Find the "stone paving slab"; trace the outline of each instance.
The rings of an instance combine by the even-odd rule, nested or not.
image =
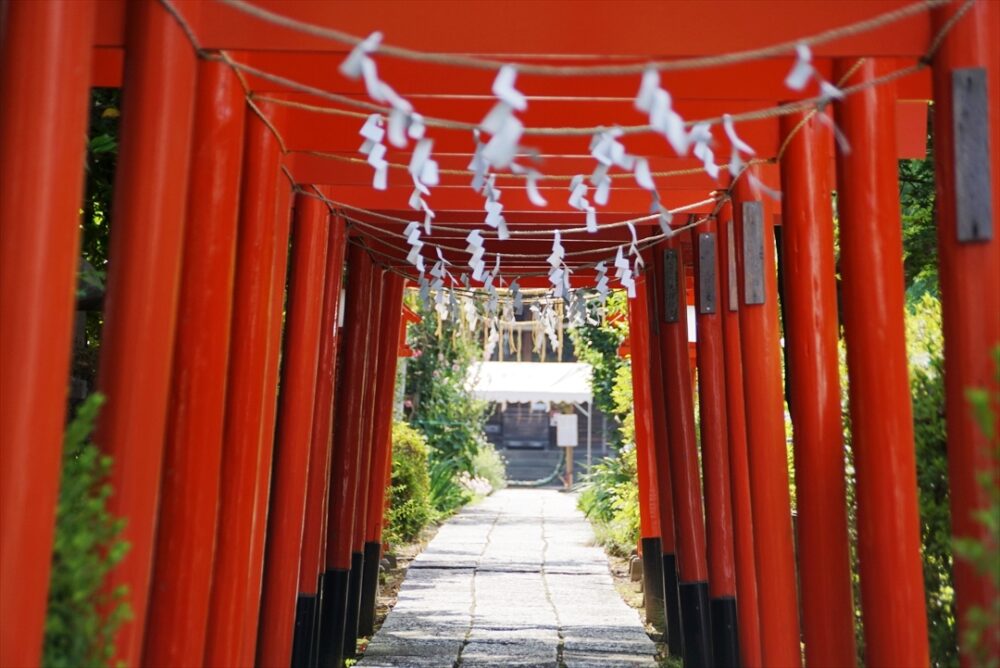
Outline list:
[[[638,613],[626,605],[616,591],[603,550],[596,546],[590,525],[576,507],[576,496],[553,490],[516,490],[501,490],[477,505],[465,509],[443,526],[424,551],[411,564],[394,607],[358,665],[363,668],[488,667],[587,668],[599,666],[655,667],[655,646],[646,635]]]

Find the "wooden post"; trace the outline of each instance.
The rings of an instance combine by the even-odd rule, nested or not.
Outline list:
[[[745,176],[736,182],[733,203],[738,292],[741,303],[739,312],[750,483],[752,506],[763,665],[801,666],[799,622],[786,445],[778,316],[774,237],[771,216],[767,215],[759,193]]]
[[[629,337],[638,343],[630,352],[631,361],[634,413],[636,460],[640,518],[640,543],[643,568],[643,591],[645,602],[645,620],[659,628],[665,628],[662,549],[660,538],[658,496],[655,473],[656,468],[652,410],[650,399],[650,379],[648,323],[649,303],[645,276],[640,276],[636,281],[636,297],[628,300]]]
[[[677,526],[672,488],[672,475],[670,453],[670,437],[668,433],[661,358],[661,305],[664,298],[662,271],[654,260],[647,264],[647,272],[644,284],[647,297],[648,376],[653,419],[653,431],[659,510],[665,616],[667,645],[671,655],[681,658],[683,647],[679,586]],[[654,247],[653,254],[660,251]]]
[[[306,511],[303,534],[295,633],[292,658],[293,668],[305,665],[311,667],[318,663],[318,634],[321,610],[322,575],[324,568],[324,542],[328,503],[337,351],[340,337],[339,313],[346,246],[345,240],[346,228],[342,219],[331,215],[328,244],[326,276],[315,398]]]
[[[693,396],[688,345],[686,285],[683,254],[679,241],[676,237],[667,241],[654,259],[654,277],[662,286],[657,306],[659,315],[660,363],[669,440],[671,481],[679,562],[679,596],[684,662],[689,667],[714,665],[706,553],[706,540],[700,474],[694,428]]]
[[[218,514],[236,250],[236,241],[246,105],[243,90],[236,76],[223,62],[199,61],[183,263],[164,462],[153,580],[150,595],[150,614],[143,655],[144,665],[199,665],[203,660],[208,619]]]
[[[272,260],[271,287],[269,303],[270,317],[264,380],[264,392],[260,423],[259,464],[256,477],[250,559],[250,569],[246,590],[245,616],[241,660],[244,665],[251,665],[255,661],[263,575],[263,567],[274,452],[278,382],[280,370],[287,273],[289,254],[289,238],[291,218],[291,185],[284,175],[279,175],[275,203],[273,232],[275,239]]]
[[[362,247],[352,244],[348,251],[347,297],[343,339],[341,382],[336,393],[336,401],[329,502],[323,599],[323,609],[321,613],[320,665],[337,666],[343,661],[343,643],[347,609],[349,572],[351,568],[353,528],[359,469],[359,454],[362,430],[361,399],[366,382],[365,367],[370,318],[372,261]]]
[[[246,122],[245,141],[237,251],[230,355],[228,373],[221,487],[216,553],[204,664],[210,665],[239,665],[242,653],[247,589],[249,576],[257,474],[260,463],[261,419],[264,403],[268,340],[272,314],[270,304],[275,238],[275,211],[279,173],[280,148],[273,134],[257,116],[249,115]]]
[[[382,330],[381,323],[385,315],[384,308],[385,269],[379,266],[371,273],[371,302],[368,334],[365,340],[366,350],[365,374],[366,381],[362,395],[362,420],[358,469],[358,477],[353,524],[351,534],[352,563],[348,591],[348,606],[344,642],[344,658],[355,658],[359,626],[362,582],[365,568],[364,552],[368,490],[371,476],[371,463],[374,449],[375,399],[379,374],[379,341]]]
[[[740,666],[739,653],[733,530],[725,387],[725,364],[718,276],[719,270],[717,223],[711,218],[694,233],[695,286],[697,329],[697,361],[699,388],[699,407],[706,516],[707,539],[714,659],[718,666]]]
[[[126,7],[125,52],[120,150],[115,179],[113,211],[114,229],[110,239],[110,262],[97,387],[108,397],[93,439],[115,460],[109,482],[114,490],[107,507],[111,514],[127,520],[121,537],[131,545],[127,556],[107,577],[108,591],[123,585],[128,586],[132,621],[122,625],[116,637],[116,659],[127,665],[137,665],[141,659],[152,567],[163,448],[168,405],[181,261],[196,80],[196,56],[184,32],[161,4],[141,2]]]
[[[0,26],[0,107],[0,253],[0,380],[0,601],[0,666],[36,666],[40,661],[49,582],[55,512],[58,497],[79,246],[79,220],[96,3],[83,0],[71,3],[37,2],[6,3]]]
[[[830,162],[832,139],[827,125],[815,114],[798,113],[779,119],[783,138],[796,133],[787,146],[781,165],[782,193],[785,320],[785,343],[788,376],[794,399],[789,407],[794,427],[795,465],[798,520],[798,559],[806,665],[811,666],[849,667],[856,664],[853,599],[848,544],[844,459],[838,353],[838,314],[835,278]]]
[[[852,445],[856,475],[857,519],[866,663],[873,666],[928,665],[929,661],[916,482],[913,423],[905,343],[903,265],[895,138],[895,96],[892,84],[868,88],[835,104],[836,120],[851,146],[850,154],[837,153],[837,174],[844,327],[848,360]],[[892,62],[867,58],[847,81],[849,85],[869,81],[891,70]],[[835,80],[854,68],[854,61],[835,62]]]
[[[326,205],[317,199],[301,195],[296,198],[293,228],[286,339],[274,460],[273,486],[268,517],[267,543],[256,660],[256,665],[286,665],[291,658],[307,487],[309,476],[311,442],[325,280],[326,258],[329,239],[329,217]]]
[[[938,246],[944,344],[945,409],[947,424],[952,533],[959,538],[989,542],[988,532],[975,513],[988,509],[991,499],[978,478],[990,476],[993,486],[1000,484],[1000,466],[995,448],[977,423],[965,393],[972,388],[985,388],[997,397],[996,372],[993,355],[1000,339],[1000,253],[1000,163],[997,159],[1000,143],[997,97],[1000,86],[1000,67],[996,27],[1000,21],[1000,7],[994,2],[975,2],[944,39],[934,59],[934,152],[937,186]],[[968,613],[974,608],[988,609],[1000,595],[988,574],[978,573],[966,559],[956,558],[953,563],[959,638],[968,627]],[[960,7],[948,5],[932,11],[932,24],[939,29]],[[995,629],[985,641],[988,657],[1000,659],[1000,630]],[[993,433],[1000,433],[999,410],[994,402]],[[976,661],[963,653],[962,662],[967,668]]]
[[[759,668],[763,666],[761,643],[758,592],[746,428],[743,369],[740,335],[739,308],[736,255],[731,202],[725,202],[720,209],[717,228],[720,264],[719,279],[726,379],[725,388],[730,471],[731,499],[733,508],[734,548],[737,588],[737,610],[741,664],[746,668]]]
[[[364,529],[364,563],[359,618],[359,636],[370,636],[374,629],[374,623],[382,542],[382,517],[388,488],[391,484],[391,435],[400,325],[402,318],[403,277],[395,273],[385,272],[382,317],[379,327],[378,372],[374,407],[375,411],[370,480],[367,493]]]

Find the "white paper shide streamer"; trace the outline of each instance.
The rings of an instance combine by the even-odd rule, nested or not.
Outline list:
[[[517,73],[513,66],[506,65],[501,67],[492,85],[492,92],[498,101],[480,124],[481,129],[492,136],[483,148],[480,156],[487,165],[495,169],[505,169],[512,163],[517,153],[520,139],[524,130],[523,123],[515,116],[514,111],[524,111],[527,107],[527,98],[514,87]]]

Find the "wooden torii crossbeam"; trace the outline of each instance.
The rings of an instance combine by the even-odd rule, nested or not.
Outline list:
[[[598,207],[599,232],[561,235],[574,288],[594,284],[598,263],[632,242],[632,218],[643,263],[629,306],[636,406],[644,556],[661,577],[670,651],[690,665],[801,666],[801,639],[807,665],[855,663],[836,345],[842,323],[848,348],[866,662],[872,665],[928,665],[911,413],[905,358],[897,158],[925,156],[928,103],[932,99],[952,513],[955,536],[983,538],[973,514],[986,503],[975,474],[996,464],[964,401],[966,387],[995,387],[988,360],[1000,337],[999,112],[1000,5],[990,0],[793,2],[709,0],[515,3],[426,1],[10,0],[0,11],[0,217],[0,665],[33,666],[40,661],[58,485],[79,241],[79,212],[90,87],[123,87],[123,110],[99,385],[107,398],[95,439],[114,459],[112,512],[125,518],[129,555],[111,574],[111,586],[127,585],[133,618],[117,633],[117,657],[126,665],[340,665],[370,621],[377,571],[404,282],[417,277],[402,230],[425,217],[410,206],[412,147],[388,150],[388,188],[375,191],[357,134],[371,108],[365,85],[337,72],[353,45],[332,36],[385,33],[377,73],[427,117],[442,178],[427,199],[436,216],[424,260],[466,267],[465,233],[484,228],[483,196],[470,189],[473,131],[496,101],[490,90],[499,64],[514,62],[528,107],[519,116],[548,207],[533,206],[526,178],[498,174],[510,240],[484,235],[487,264],[500,252],[503,279],[548,288],[554,230],[584,226],[585,213],[568,204],[570,179],[593,171],[589,129],[646,124],[634,103],[643,68],[656,61],[676,111],[691,121],[733,114],[756,159],[746,170],[714,179],[655,132],[630,131],[620,139],[631,155],[648,158],[660,200],[683,233],[661,235],[649,192],[625,172],[613,180],[607,205]],[[799,529],[796,555],[790,518],[774,227],[782,224],[786,363],[792,398]],[[798,41],[819,35],[811,47],[816,74],[850,93],[816,113],[815,85],[799,92],[784,85]],[[987,578],[955,562],[958,619],[998,595]],[[685,305],[690,280],[697,324],[698,441]],[[843,323],[837,321],[831,191],[837,191]],[[725,165],[733,143],[719,130],[711,147]],[[607,70],[568,74],[566,66]]]

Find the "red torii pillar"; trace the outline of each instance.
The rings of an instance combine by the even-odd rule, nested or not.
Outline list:
[[[408,325],[418,323],[422,321],[421,317],[404,304],[402,310],[399,337],[399,349],[397,357],[414,357],[414,351],[406,343]]]
[[[153,579],[143,657],[145,665],[198,665],[203,661],[208,620],[218,512],[231,321],[245,113],[244,92],[235,74],[223,62],[199,61],[189,192],[177,325]]]
[[[41,655],[52,552],[52,538],[59,487],[67,380],[69,372],[79,245],[79,211],[82,191],[95,8],[93,1],[66,3],[19,2],[6,4],[0,70],[0,170],[0,285],[0,418],[0,666],[38,665]]]
[[[646,291],[648,339],[648,367],[649,395],[652,408],[653,444],[659,510],[666,634],[668,649],[673,656],[681,657],[683,653],[683,639],[679,589],[678,540],[677,519],[674,512],[674,500],[670,449],[671,445],[667,425],[667,414],[664,401],[663,374],[661,359],[661,322],[660,313],[663,296],[662,272],[654,259],[648,264],[644,286]]]
[[[665,627],[662,545],[660,535],[659,501],[655,475],[656,467],[653,434],[653,408],[650,400],[648,316],[649,309],[645,275],[636,278],[636,296],[628,301],[629,339],[619,349],[619,356],[631,355],[634,425],[641,536],[640,543],[643,568],[643,587],[646,622],[658,627]],[[631,345],[633,337],[637,344],[633,350]]]
[[[362,577],[358,636],[363,637],[370,636],[374,630],[379,566],[381,559],[381,529],[389,478],[393,409],[402,306],[404,277],[386,270],[384,278],[382,313],[380,322],[377,355],[377,377],[374,404],[374,425],[370,474],[363,525],[364,537],[364,569]]]
[[[660,362],[669,441],[671,480],[678,552],[680,611],[684,662],[690,667],[714,665],[713,655],[705,529],[698,455],[694,429],[694,415],[690,357],[688,342],[686,286],[683,254],[679,238],[673,237],[663,244],[653,262],[655,280],[660,281],[662,289],[657,300],[660,346]]]
[[[363,389],[362,421],[358,467],[358,479],[351,536],[352,563],[348,589],[348,606],[345,625],[344,658],[354,658],[356,654],[360,609],[362,582],[365,568],[364,554],[367,502],[374,446],[375,418],[375,400],[379,375],[379,365],[381,361],[378,356],[380,335],[383,331],[380,326],[385,317],[385,269],[377,266],[372,273],[370,318],[368,334],[365,340],[366,352],[365,373],[366,382]]]
[[[309,476],[314,408],[329,236],[329,210],[319,199],[298,195],[295,204],[295,216],[292,231],[292,256],[288,293],[287,335],[283,365],[271,501],[268,514],[264,578],[255,666],[287,666],[291,659],[307,488]]]
[[[336,399],[334,431],[325,557],[326,571],[323,584],[319,659],[322,666],[339,666],[343,659],[343,643],[346,624],[349,573],[352,559],[352,543],[362,430],[361,400],[366,382],[365,365],[371,318],[371,277],[374,270],[372,262],[365,249],[353,243],[348,250],[347,298],[342,347],[342,367]]]
[[[321,608],[322,580],[325,562],[325,538],[329,490],[335,386],[340,332],[339,314],[346,249],[346,227],[341,217],[331,215],[328,244],[326,278],[316,387],[305,520],[303,533],[295,632],[291,662],[293,667],[318,665],[318,638]]]
[[[127,556],[107,577],[108,592],[122,585],[128,586],[132,620],[121,626],[116,639],[116,659],[129,666],[140,664],[148,603],[168,401],[187,194],[190,145],[196,83],[196,56],[182,29],[161,4],[144,2],[128,4],[126,13],[121,145],[115,180],[109,274],[97,387],[109,398],[99,418],[94,440],[115,460],[109,481],[114,491],[109,502],[109,512],[126,520],[122,538],[131,545]]]
[[[245,626],[241,656],[244,665],[252,665],[255,660],[263,575],[263,567],[274,450],[278,384],[280,369],[283,331],[283,314],[285,303],[291,217],[292,185],[286,175],[279,175],[274,224],[275,243],[272,270],[272,281],[270,297],[271,327],[268,334],[267,361],[265,368],[265,392],[260,424],[260,465],[257,470],[252,532],[250,570],[245,608]]]
[[[815,112],[803,112],[780,117],[781,137],[795,135],[788,143],[781,162],[784,280],[786,369],[794,436],[798,523],[798,558],[806,665],[848,668],[856,663],[853,602],[847,528],[846,493],[838,352],[838,322],[830,172],[831,132]]]
[[[401,311],[401,318],[399,324],[398,346],[396,356],[398,358],[406,358],[413,357],[414,351],[406,344],[407,326],[422,321],[421,317],[403,304]],[[374,515],[369,517],[369,527],[367,535],[367,542],[376,542],[383,544],[383,528],[386,512],[389,506],[390,495],[386,494],[382,500],[381,510]],[[391,425],[390,421],[390,431],[387,443],[387,450],[385,456],[385,469],[383,473],[383,478],[387,493],[391,487],[392,481],[392,450]]]
[[[717,666],[740,666],[736,596],[736,584],[728,434],[727,430],[725,361],[718,275],[720,268],[715,219],[709,219],[693,234],[697,331],[697,360],[699,391],[699,407],[706,517],[710,596],[714,657]]]
[[[753,524],[763,665],[768,666],[801,666],[799,620],[786,446],[776,284],[775,245],[771,216],[767,215],[759,193],[745,176],[736,181],[733,188],[733,211],[736,222],[734,239],[738,268],[737,285],[743,301],[739,312]],[[750,174],[758,170],[752,165]]]
[[[216,551],[204,664],[238,666],[242,658],[248,581],[251,570],[250,561],[258,469],[262,464],[261,446],[269,331],[272,326],[271,291],[276,246],[286,248],[288,239],[278,240],[275,227],[279,172],[280,149],[274,135],[256,115],[249,115],[246,122],[245,141],[233,306],[231,349],[228,371],[222,473]]]
[[[837,174],[844,323],[848,362],[852,441],[856,472],[858,543],[864,624],[866,663],[873,666],[928,665],[929,661],[916,480],[913,424],[905,343],[904,314],[904,289],[894,116],[895,86],[882,84],[855,93],[835,105],[835,116],[851,147],[850,154],[837,154]],[[870,58],[863,61],[848,81],[849,85],[867,82],[892,70],[892,62]],[[835,81],[849,72],[856,64],[847,60],[835,62]]]
[[[743,367],[740,334],[737,270],[732,203],[728,200],[723,203],[719,212],[717,228],[720,264],[719,281],[726,380],[725,387],[731,494],[733,514],[734,546],[737,592],[737,611],[741,665],[745,668],[759,668],[763,665],[761,643],[758,593],[745,413]]]
[[[995,396],[998,391],[992,355],[1000,340],[1000,230],[997,222],[1000,211],[1000,128],[997,100],[1000,89],[1000,55],[995,28],[1000,24],[1000,4],[982,1],[974,3],[946,36],[934,59],[934,152],[937,182],[938,248],[945,353],[944,358],[945,405],[948,436],[949,478],[953,536],[989,541],[984,525],[975,518],[976,512],[989,508],[990,499],[977,478],[988,471],[993,485],[1000,483],[996,451],[977,423],[965,394],[969,388],[986,388]],[[988,609],[1000,594],[988,574],[980,574],[964,559],[956,558],[953,565],[960,638],[967,627],[969,610],[975,607]],[[931,11],[935,29],[940,28],[961,6],[950,5]],[[986,642],[988,657],[1000,658],[1000,630],[995,629]],[[962,654],[963,665],[970,666],[972,658]],[[994,417],[993,433],[1000,431],[1000,424]]]

